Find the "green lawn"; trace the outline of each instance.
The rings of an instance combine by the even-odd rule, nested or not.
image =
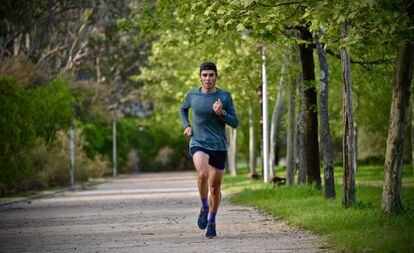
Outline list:
[[[357,203],[350,208],[344,209],[341,204],[342,196],[342,168],[335,168],[336,188],[337,196],[336,200],[325,200],[322,192],[306,186],[281,186],[276,188],[259,180],[254,181],[245,177],[247,169],[245,164],[240,164],[240,175],[233,177],[226,175],[223,181],[223,189],[233,194],[231,200],[235,203],[254,207],[269,213],[276,218],[281,218],[289,224],[293,226],[309,230],[320,235],[327,235],[329,241],[338,251],[355,252],[414,252],[414,178],[411,166],[405,166],[402,194],[404,209],[401,213],[391,216],[384,216],[380,210],[380,205],[382,190],[383,166],[360,166],[357,171],[356,180],[357,187],[356,191]],[[285,172],[280,170],[276,173],[280,176],[284,176]]]

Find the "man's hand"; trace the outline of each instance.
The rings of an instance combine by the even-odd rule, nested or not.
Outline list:
[[[220,116],[221,118],[222,114],[222,103],[220,99],[218,99],[218,101],[217,99],[213,105],[213,109],[216,115]]]
[[[187,137],[191,137],[192,133],[192,128],[191,127],[187,127],[184,131],[183,135]]]

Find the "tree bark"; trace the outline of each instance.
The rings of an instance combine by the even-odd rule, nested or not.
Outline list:
[[[75,183],[75,178],[74,174],[75,168],[75,125],[73,122],[69,132],[70,140],[70,186],[73,187]]]
[[[301,26],[300,29],[300,38],[306,42],[299,44],[304,84],[304,91],[306,103],[306,123],[305,128],[307,160],[307,180],[309,185],[315,184],[316,189],[321,189],[320,166],[318,134],[317,102],[317,95],[315,85],[315,80],[314,63],[312,43],[312,35],[307,27]]]
[[[262,81],[263,85],[262,90],[263,112],[263,160],[264,182],[267,183],[269,182],[269,166],[268,161],[269,149],[268,151],[269,145],[268,120],[268,106],[267,87],[266,62],[266,47],[264,44],[262,47]]]
[[[412,162],[413,176],[414,174],[414,96],[411,96],[411,141],[412,157]]]
[[[356,201],[355,190],[355,181],[354,158],[355,154],[354,145],[354,126],[353,121],[352,98],[352,86],[350,68],[350,57],[348,52],[346,48],[341,48],[341,63],[343,86],[343,125],[344,129],[343,140],[343,162],[344,166],[343,179],[343,196],[342,203],[344,207],[348,207]],[[349,29],[349,24],[345,20],[343,32],[344,36],[347,36]]]
[[[258,98],[259,110],[259,137],[260,155],[260,164],[262,172],[262,176],[264,176],[264,172],[263,157],[263,109],[262,90],[262,85],[260,85],[256,90]]]
[[[302,79],[303,81],[302,72],[298,70],[296,77],[296,81],[300,97],[299,110],[297,125],[297,129],[298,137],[297,135],[299,167],[298,178],[298,184],[306,184],[307,167],[306,142],[305,131],[305,126],[306,116],[305,112],[306,102],[304,95],[304,89]]]
[[[279,85],[278,94],[273,111],[272,115],[272,119],[270,135],[270,143],[269,162],[270,178],[273,178],[275,169],[279,159],[278,152],[279,150],[277,140],[281,116],[281,111],[283,104],[283,91],[285,78],[288,58],[286,54],[282,67],[280,80]]]
[[[410,97],[410,87],[413,73],[414,59],[414,43],[411,41],[407,41],[398,49],[397,63],[395,75],[393,83],[393,97],[390,111],[389,128],[384,170],[384,180],[381,207],[384,213],[389,214],[394,212],[402,208],[401,195],[403,164],[404,129],[405,125],[405,119]]]
[[[249,104],[249,169],[252,176],[256,175],[256,161],[255,142],[254,121],[254,104],[253,99],[254,98],[250,97]]]
[[[321,147],[323,163],[324,171],[324,188],[325,198],[335,198],[336,196],[334,178],[334,173],[333,154],[329,123],[328,102],[329,78],[329,68],[325,50],[324,49],[324,44],[320,43],[317,38],[316,45],[318,54],[320,73],[320,99],[319,103],[320,111],[320,129]]]
[[[287,135],[287,177],[287,182],[290,186],[294,184],[295,167],[295,153],[296,155],[295,148],[296,133],[295,122],[295,113],[296,91],[296,80],[290,82],[288,89],[288,111],[289,119]]]
[[[236,149],[237,135],[237,129],[235,129],[231,127],[226,125],[226,129],[228,137],[228,152],[227,150],[228,158],[228,168],[232,176],[236,176],[237,174],[237,170],[236,157],[237,153]]]
[[[116,130],[117,120],[115,116],[114,115],[113,124],[113,177],[116,177],[117,175],[117,144],[116,140],[117,140],[116,134]]]

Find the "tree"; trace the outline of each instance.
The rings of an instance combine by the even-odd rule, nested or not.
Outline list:
[[[283,106],[283,93],[287,70],[286,72],[288,61],[288,56],[286,53],[282,67],[277,96],[276,102],[273,110],[271,123],[270,140],[269,163],[270,176],[272,179],[277,164],[279,160],[279,150],[281,145],[278,142],[278,136],[281,123],[281,117]]]
[[[341,64],[342,68],[343,90],[343,124],[344,128],[343,141],[343,160],[344,164],[343,181],[343,198],[342,203],[344,207],[348,207],[352,204],[356,202],[355,189],[355,166],[354,159],[355,154],[354,135],[354,131],[352,97],[352,93],[351,88],[352,86],[350,68],[350,58],[347,50],[344,46],[341,50]],[[348,21],[345,21],[344,26],[344,36],[348,35],[349,29],[349,25]]]
[[[305,131],[306,141],[307,163],[307,181],[309,185],[315,184],[315,188],[321,189],[320,167],[319,154],[318,131],[317,106],[317,100],[315,84],[315,74],[314,67],[313,48],[312,49],[313,40],[312,35],[307,26],[300,26],[300,37],[304,42],[299,45],[304,85],[304,92],[306,104],[305,113],[306,111],[306,118]]]
[[[387,149],[385,158],[383,191],[381,207],[384,213],[389,214],[397,211],[402,208],[401,193],[403,166],[403,151],[405,119],[409,103],[410,95],[410,89],[414,66],[414,48],[413,37],[414,33],[411,29],[408,39],[399,47],[398,51],[395,75],[393,83],[393,98],[390,113],[389,127],[387,143]],[[414,25],[414,5],[409,0],[405,4],[409,20],[409,24]]]
[[[30,104],[30,98],[24,91],[16,81],[9,77],[0,76],[0,103],[2,110],[0,117],[0,123],[1,127],[0,136],[2,143],[0,146],[0,194],[4,194],[10,186],[15,186],[28,174],[30,174],[30,168],[28,159],[29,154],[35,143],[35,134],[33,122],[31,117]]]
[[[334,180],[334,173],[333,154],[332,145],[329,122],[328,105],[329,74],[328,63],[325,50],[324,48],[324,44],[319,42],[319,39],[316,39],[316,44],[318,55],[319,64],[320,72],[320,97],[319,101],[320,113],[320,129],[321,149],[323,161],[324,173],[324,184],[325,198],[335,198],[336,196]]]
[[[287,171],[286,178],[289,185],[293,185],[294,183],[295,170],[296,154],[296,123],[295,125],[296,119],[295,113],[296,107],[295,109],[296,101],[296,80],[293,78],[289,78],[287,90],[288,98],[288,120],[287,143],[287,158],[286,169]],[[293,68],[293,73],[289,76],[294,76],[296,68]],[[293,53],[294,57],[297,56]]]

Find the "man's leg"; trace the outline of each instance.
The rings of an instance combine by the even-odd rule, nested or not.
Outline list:
[[[209,170],[209,166],[208,162],[209,160],[209,156],[201,151],[197,151],[193,156],[193,161],[196,169],[198,173],[198,186],[199,194],[201,199],[209,197],[208,196],[208,184]]]
[[[209,166],[208,162],[209,160],[209,156],[203,152],[199,151],[193,154],[193,161],[196,169],[198,173],[198,188],[201,201],[202,205],[199,216],[197,224],[200,229],[205,229],[207,226],[207,217],[209,212],[208,199],[208,184]]]
[[[215,220],[216,216],[221,200],[221,183],[224,171],[222,170],[217,169],[213,167],[210,167],[209,179],[210,199],[210,209],[211,207],[210,215],[208,220],[208,224],[207,228],[206,237],[211,238],[212,238],[216,237]]]
[[[224,171],[225,170],[220,170],[210,166],[209,171],[209,180],[210,198],[209,200],[210,204],[210,208],[212,213],[217,213],[219,206],[221,202],[221,184]]]

